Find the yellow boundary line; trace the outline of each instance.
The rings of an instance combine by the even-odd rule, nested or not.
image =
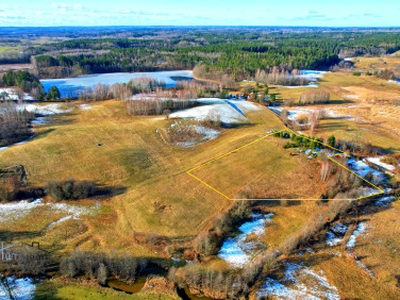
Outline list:
[[[252,200],[289,200],[293,201],[312,200],[323,200],[321,199],[237,199],[231,198],[227,196],[215,188],[205,182],[196,176],[192,174],[192,172],[204,166],[214,162],[230,154],[238,151],[249,146],[258,142],[276,133],[288,131],[296,135],[301,136],[290,129],[287,128],[282,130],[271,133],[255,140],[245,145],[231,151],[222,155],[216,157],[207,162],[202,164],[187,171],[187,174],[194,178],[211,189],[219,194],[229,200],[247,201]],[[353,201],[362,199],[382,194],[384,194],[384,191],[367,180],[349,169],[333,159],[334,156],[341,155],[337,153],[328,156],[329,159],[348,171],[352,173],[375,188],[381,192],[365,196],[354,199],[324,199],[324,200],[347,201]],[[344,154],[344,152],[331,146],[305,136],[302,136],[306,138],[311,141],[314,141],[341,153]]]

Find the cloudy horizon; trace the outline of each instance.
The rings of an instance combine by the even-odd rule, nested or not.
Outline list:
[[[59,2],[51,1],[37,1],[33,3],[27,0],[17,0],[10,4],[0,4],[0,26],[153,26],[157,25],[162,26],[300,26],[335,27],[400,27],[400,2],[391,0],[382,0],[380,5],[366,3],[363,1],[357,0],[350,2],[339,0],[332,3],[323,3],[314,0],[301,3],[293,0],[277,3],[272,1],[250,0],[244,6],[243,2],[222,0],[217,2],[208,0],[198,1],[190,1],[176,0],[166,5],[166,1],[150,0],[146,2],[135,2],[124,0],[118,1],[118,7],[109,2],[92,0]]]

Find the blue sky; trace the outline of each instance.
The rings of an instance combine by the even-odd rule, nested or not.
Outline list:
[[[310,26],[400,26],[400,0],[383,0],[379,1],[365,0],[308,1],[292,0],[240,0],[168,0],[106,0],[82,0],[60,2],[43,0],[2,0],[0,4],[0,26],[61,26],[128,25],[223,25]]]

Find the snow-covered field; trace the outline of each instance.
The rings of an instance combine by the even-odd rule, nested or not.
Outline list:
[[[99,208],[100,204],[96,204],[90,207],[86,207],[82,206],[63,203],[44,203],[41,198],[31,202],[26,201],[22,201],[0,204],[0,222],[7,222],[16,221],[26,216],[35,209],[42,208],[48,209],[48,213],[64,213],[76,219],[83,215],[86,215],[92,213],[92,211]]]
[[[170,118],[194,119],[200,121],[209,120],[220,121],[227,124],[232,124],[239,123],[243,122],[247,120],[245,113],[252,111],[260,110],[260,107],[250,102],[242,100],[224,100],[212,98],[210,99],[198,99],[197,101],[203,105],[175,112],[170,114]]]
[[[72,108],[68,109],[62,109],[62,105],[58,103],[52,103],[50,104],[41,105],[33,104],[26,104],[18,105],[17,108],[21,110],[26,110],[33,113],[45,116],[48,116],[58,114],[66,113],[72,111]]]
[[[15,298],[15,299],[19,299],[24,300],[33,299],[33,295],[36,289],[36,286],[31,278],[24,278],[16,279],[12,277],[8,277],[7,279],[8,279],[10,286],[12,290],[12,293]],[[0,299],[10,299],[8,292],[6,291],[2,285],[0,285]]]
[[[0,94],[4,92],[8,94],[8,98],[7,96],[6,99],[17,100],[33,100],[33,97],[30,95],[26,93],[23,93],[24,96],[22,98],[24,99],[19,99],[19,97],[16,89],[10,88],[0,88]]]
[[[218,130],[201,125],[200,123],[196,124],[185,124],[185,121],[179,120],[181,121],[176,121],[172,124],[168,130],[169,132],[173,131],[175,134],[182,135],[187,134],[184,132],[192,131],[198,135],[202,136],[202,138],[187,136],[185,136],[186,140],[184,141],[174,143],[181,147],[185,148],[194,146],[203,142],[217,138],[221,134]]]
[[[251,262],[255,258],[254,256],[257,252],[265,249],[266,248],[265,244],[255,240],[248,240],[249,235],[253,235],[257,238],[263,235],[265,231],[266,223],[271,222],[273,215],[272,213],[265,215],[253,213],[253,221],[246,222],[239,227],[240,234],[233,238],[227,238],[224,242],[219,252],[218,256],[234,267],[240,268]]]
[[[265,282],[258,291],[258,297],[263,298],[267,297],[279,299],[340,299],[337,288],[330,283],[322,270],[318,271],[314,270],[311,268],[303,265],[292,263],[286,263],[286,269],[283,277],[280,281],[269,277],[266,278]]]

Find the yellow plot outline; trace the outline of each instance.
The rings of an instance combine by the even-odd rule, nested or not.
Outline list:
[[[287,131],[292,132],[293,134],[301,136],[292,130],[288,128],[282,130],[271,133],[255,140],[245,145],[231,151],[222,155],[216,157],[207,162],[202,164],[187,171],[187,174],[194,178],[214,191],[229,200],[235,201],[236,200],[242,201],[255,200],[287,200],[291,201],[312,200],[323,200],[321,199],[234,199],[227,196],[215,188],[205,182],[193,174],[192,172],[204,166],[212,163],[232,153],[236,152],[240,150],[256,143],[276,133]],[[326,199],[324,200],[347,201],[353,201],[362,199],[382,194],[384,194],[384,191],[367,180],[349,169],[333,159],[333,157],[345,153],[340,150],[316,140],[303,136],[302,136],[310,140],[321,144],[325,146],[340,152],[335,154],[329,155],[328,158],[332,161],[355,175],[375,188],[381,192],[361,197],[354,199]]]

